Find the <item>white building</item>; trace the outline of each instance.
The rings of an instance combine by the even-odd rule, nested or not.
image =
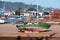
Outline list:
[[[29,16],[29,13],[24,13],[24,16]]]
[[[39,12],[40,16],[43,16],[43,12]]]
[[[4,12],[4,15],[9,15],[7,16],[11,15],[11,12]]]
[[[6,10],[7,11],[3,11],[4,15],[8,15],[7,16],[15,14],[15,12],[14,11],[10,11]]]
[[[35,11],[28,11],[29,15],[36,16],[37,16],[37,12]]]

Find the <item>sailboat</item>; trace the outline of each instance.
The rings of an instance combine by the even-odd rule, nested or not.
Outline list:
[[[51,28],[49,27],[52,25],[48,24],[42,23],[41,24],[35,23],[30,23],[26,24],[21,24],[23,25],[20,24],[15,26],[17,27],[19,31],[33,31],[31,32],[36,31],[45,31],[45,29]],[[37,3],[37,22],[38,20],[38,1]],[[41,29],[42,29],[44,30],[40,30]]]

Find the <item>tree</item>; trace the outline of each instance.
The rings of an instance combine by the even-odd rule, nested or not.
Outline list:
[[[15,13],[15,15],[20,15],[20,11],[18,10],[16,10]]]
[[[37,11],[37,10],[33,8],[30,8],[26,11]]]
[[[53,11],[55,18],[57,18],[59,17],[59,10],[54,10],[54,13]]]
[[[21,13],[21,8],[19,8],[19,9],[15,11],[15,15],[19,15],[20,17]]]

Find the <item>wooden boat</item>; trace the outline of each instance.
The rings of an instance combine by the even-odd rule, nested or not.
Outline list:
[[[15,26],[19,29],[17,30],[24,31],[33,31],[31,32],[36,31],[44,31],[46,29],[50,28],[52,26],[49,24],[42,23],[40,24],[27,24],[23,25],[25,24],[21,25],[17,25]]]

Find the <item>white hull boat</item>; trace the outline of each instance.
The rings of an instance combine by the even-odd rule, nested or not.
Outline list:
[[[0,23],[5,23],[5,21],[0,19]]]

